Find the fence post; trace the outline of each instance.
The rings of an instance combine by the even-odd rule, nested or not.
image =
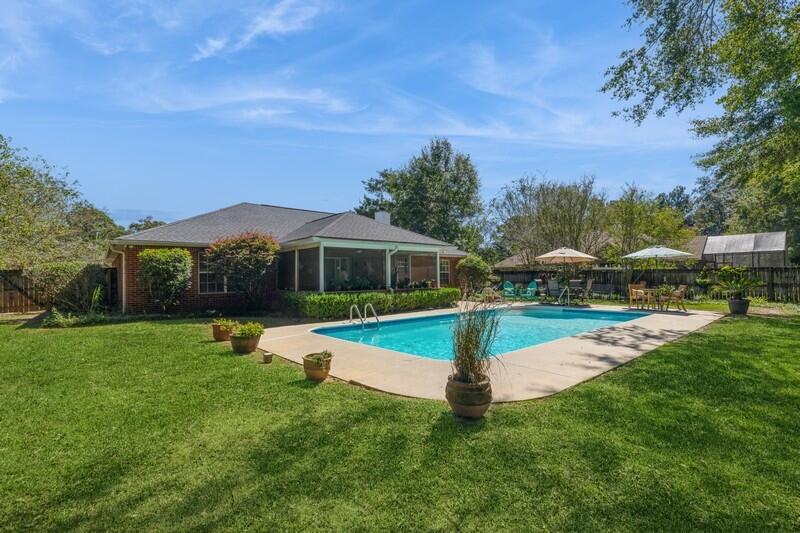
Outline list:
[[[768,272],[767,291],[767,297],[768,301],[775,301],[774,288],[774,267],[771,267]]]

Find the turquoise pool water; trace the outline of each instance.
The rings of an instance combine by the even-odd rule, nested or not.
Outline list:
[[[646,316],[645,312],[568,309],[556,307],[535,306],[531,308],[500,311],[501,315],[499,331],[493,347],[494,354],[499,355],[523,348],[578,334]],[[432,359],[452,360],[452,338],[451,327],[456,317],[455,313],[442,315],[408,319],[384,320],[379,327],[373,324],[363,327],[359,325],[336,326],[316,328],[312,332],[335,338],[384,348]]]

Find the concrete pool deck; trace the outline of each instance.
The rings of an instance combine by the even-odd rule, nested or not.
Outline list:
[[[502,355],[492,362],[491,376],[494,402],[511,402],[545,397],[586,381],[628,362],[655,348],[705,326],[720,318],[721,314],[703,311],[693,311],[686,313],[671,312],[655,313],[615,325],[525,348]],[[303,355],[327,349],[335,353],[330,374],[335,378],[376,390],[409,397],[444,400],[445,385],[450,371],[450,362],[419,357],[391,350],[334,338],[311,332],[315,327],[348,324],[347,320],[288,326],[266,329],[259,344],[260,349],[271,352],[285,359],[301,364]],[[453,313],[455,308],[385,316],[383,320]],[[620,307],[592,306],[588,309],[623,311]]]

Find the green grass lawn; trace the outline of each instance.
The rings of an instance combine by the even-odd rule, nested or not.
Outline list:
[[[800,529],[800,316],[727,319],[585,384],[545,400],[494,406],[484,421],[468,424],[455,422],[444,402],[403,399],[332,381],[315,387],[304,380],[301,368],[288,363],[259,364],[254,357],[232,357],[226,345],[210,342],[209,326],[193,320],[129,323],[55,331],[0,324],[0,528],[43,530],[93,529],[149,530],[222,529],[464,530],[751,530]]]

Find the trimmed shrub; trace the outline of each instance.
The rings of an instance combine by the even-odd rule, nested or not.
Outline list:
[[[348,318],[351,305],[357,305],[361,311],[367,303],[371,303],[378,314],[384,314],[423,309],[453,306],[461,297],[460,289],[454,288],[441,288],[436,289],[389,293],[385,292],[341,293],[293,292],[284,293],[287,308],[290,312],[306,317],[324,320],[324,319]]]
[[[227,278],[229,289],[236,291],[243,292],[248,303],[252,307],[259,307],[264,304],[264,297],[269,269],[279,249],[278,243],[271,235],[252,232],[247,232],[236,236],[223,238],[213,242],[206,252],[207,260],[212,271]]]
[[[104,268],[100,265],[86,263],[85,261],[60,261],[35,265],[25,270],[24,275],[31,279],[39,300],[49,308],[57,307],[61,309],[79,313],[96,312],[98,304],[97,289],[104,286],[105,280]]]
[[[474,254],[470,254],[458,262],[456,269],[457,275],[464,286],[465,290],[468,294],[482,290],[489,282],[492,273],[491,268],[482,258]]]
[[[192,258],[188,250],[180,248],[158,248],[142,250],[138,255],[139,267],[137,274],[137,280],[139,284],[146,288],[152,301],[159,305],[163,311],[178,304],[180,297],[191,285]]]

